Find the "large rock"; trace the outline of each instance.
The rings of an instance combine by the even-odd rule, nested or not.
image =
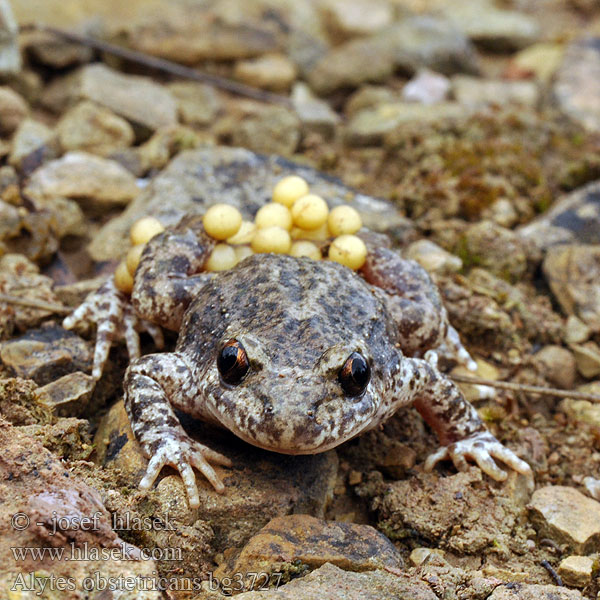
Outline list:
[[[130,75],[119,72],[103,64],[95,63],[84,67],[72,75],[56,80],[45,90],[43,102],[52,109],[59,112],[81,100],[86,99],[106,107],[127,120],[135,127],[141,128],[143,133],[155,130],[162,126],[171,125],[177,123],[177,103],[169,90],[147,77]]]
[[[334,48],[319,60],[308,73],[308,82],[318,94],[326,94],[341,88],[356,87],[363,83],[384,81],[397,69],[412,73],[424,67],[446,74],[464,71],[475,73],[478,69],[474,49],[462,33],[448,21],[432,17],[417,16],[408,18],[383,30],[368,38],[352,40]]]
[[[544,251],[554,245],[564,243],[591,244],[600,244],[600,181],[595,181],[564,196],[554,203],[550,209],[538,218],[530,223],[517,229],[518,234],[525,239],[532,242],[539,250]]]
[[[567,544],[573,552],[583,555],[598,551],[600,547],[600,503],[585,496],[574,488],[563,486],[546,486],[535,491],[528,506],[530,513],[530,517],[540,536],[550,538],[559,544]]]
[[[556,74],[553,92],[560,109],[570,118],[592,132],[600,132],[600,37],[590,37],[573,43],[567,47],[563,61]]]
[[[332,207],[347,201],[360,212],[366,226],[379,231],[386,231],[399,238],[410,237],[413,231],[412,224],[388,201],[363,195],[344,185],[337,179],[323,174],[309,167],[299,165],[277,156],[260,155],[241,148],[217,147],[184,152],[178,155],[162,173],[153,179],[149,186],[127,209],[123,214],[106,224],[90,245],[89,249],[94,259],[100,261],[118,257],[128,249],[128,230],[135,221],[145,215],[154,215],[166,225],[173,224],[186,214],[202,214],[208,206],[224,199],[241,210],[246,218],[252,218],[261,206],[268,202],[276,182],[287,174],[297,174],[305,178],[314,192],[322,196]]]

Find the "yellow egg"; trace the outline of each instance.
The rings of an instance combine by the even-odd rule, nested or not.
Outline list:
[[[237,262],[241,262],[245,258],[254,254],[254,252],[249,246],[245,245],[235,246],[234,249],[236,256]]]
[[[365,262],[367,254],[367,249],[364,243],[359,237],[352,235],[343,235],[336,238],[330,245],[328,255],[329,259],[349,267],[355,270],[359,269]]]
[[[320,227],[311,231],[305,230],[298,227],[293,227],[290,233],[293,240],[325,241],[331,237],[326,222]]]
[[[140,244],[130,248],[128,252],[125,260],[129,273],[133,276],[140,261],[141,255],[145,247],[145,244]]]
[[[274,186],[272,197],[273,202],[284,205],[289,209],[297,199],[309,193],[309,187],[306,181],[302,178],[293,174],[282,179]]]
[[[260,208],[255,217],[255,223],[258,229],[273,226],[278,226],[284,228],[282,229],[290,230],[292,226],[292,216],[289,209],[284,205],[272,202]]]
[[[319,228],[326,222],[329,210],[327,204],[323,198],[314,194],[308,194],[296,200],[291,209],[292,217],[295,225],[306,230],[313,230]]]
[[[234,267],[237,263],[237,258],[233,247],[226,244],[217,244],[205,264],[205,269],[210,272],[223,271]]]
[[[330,233],[334,236],[338,236],[346,234],[355,234],[362,226],[362,220],[358,212],[353,207],[346,205],[342,205],[334,208],[331,211],[328,218],[328,226]]]
[[[203,218],[203,223],[206,233],[215,239],[220,240],[224,240],[236,234],[240,229],[242,222],[242,216],[238,209],[233,206],[224,203],[220,203],[212,206],[207,210]]]
[[[300,240],[293,243],[289,252],[290,255],[296,257],[308,257],[314,260],[320,260],[322,257],[321,251],[319,249],[315,244],[309,241]]]
[[[252,222],[243,220],[241,224],[240,228],[236,234],[226,239],[227,243],[234,245],[245,244],[249,244],[253,237],[256,230],[256,225]]]
[[[156,218],[148,216],[140,219],[133,224],[130,230],[130,238],[133,245],[145,244],[153,237],[164,230],[164,228],[160,222]]]
[[[121,261],[117,267],[114,274],[114,278],[115,286],[121,291],[127,294],[131,294],[133,287],[133,278],[129,271],[125,262]]]
[[[258,229],[251,243],[252,250],[257,253],[288,253],[291,247],[291,239],[288,231],[278,226],[265,227],[267,228]]]

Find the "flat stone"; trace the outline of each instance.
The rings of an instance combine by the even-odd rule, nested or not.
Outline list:
[[[570,315],[567,319],[564,335],[564,341],[569,344],[576,343],[581,343],[587,341],[591,334],[591,329],[582,321],[574,315]]]
[[[364,83],[385,81],[394,71],[398,70],[413,73],[422,68],[428,68],[441,73],[448,74],[464,71],[473,73],[478,71],[477,61],[474,50],[462,32],[445,20],[433,17],[418,16],[407,18],[369,37],[352,40],[335,47],[322,57],[307,74],[309,84],[318,94],[327,94],[341,88],[356,87]]]
[[[283,54],[268,54],[257,58],[245,60],[236,63],[233,73],[234,77],[240,81],[248,85],[277,92],[284,92],[288,90],[296,78],[297,70],[295,64]]]
[[[578,590],[569,590],[562,587],[551,585],[543,585],[519,583],[515,584],[511,583],[504,586],[499,586],[495,588],[491,595],[486,598],[486,600],[584,600],[584,598]]]
[[[357,573],[345,571],[331,564],[326,564],[304,577],[298,578],[275,590],[248,592],[237,595],[238,600],[389,600],[393,598],[397,600],[437,600],[437,596],[433,593],[428,585],[420,581],[414,581],[404,574],[392,574],[382,570],[363,573]]]
[[[11,4],[9,0],[0,0],[0,75],[8,75],[18,73],[21,69],[22,65],[19,44],[19,28],[11,9]]]
[[[3,135],[9,135],[14,132],[27,115],[29,111],[29,107],[23,98],[16,92],[9,87],[3,86],[0,89],[0,133]]]
[[[553,294],[564,312],[568,315],[574,314],[594,332],[600,331],[600,287],[598,283],[600,276],[600,244],[563,244],[550,248],[542,265],[543,272]]]
[[[417,123],[430,124],[449,119],[456,119],[466,115],[465,109],[459,104],[455,102],[445,102],[429,105],[406,102],[397,102],[388,104],[381,104],[371,109],[365,109],[360,111],[352,117],[346,128],[344,135],[346,143],[353,146],[378,145],[382,144],[386,136],[394,132],[398,127],[408,123]]]
[[[508,72],[513,72],[522,77],[527,77],[531,76],[540,81],[545,83],[549,82],[562,62],[564,54],[564,47],[562,44],[543,42],[539,42],[525,48],[512,57],[510,64],[508,68]]]
[[[61,197],[92,200],[96,203],[126,205],[139,194],[140,190],[133,175],[116,162],[111,160],[83,152],[69,152],[62,157],[45,164],[33,173],[26,188],[25,193],[38,200],[50,200],[55,197]]]
[[[578,244],[600,244],[600,181],[595,181],[559,198],[547,212],[528,224],[517,229],[518,234],[535,245],[539,250],[544,251],[550,247],[559,244],[571,243]]]
[[[399,100],[398,94],[388,88],[383,86],[367,85],[363,85],[355,92],[350,96],[344,107],[345,113],[348,117],[352,117],[364,109],[368,109],[373,108],[379,105],[388,104],[393,104]]]
[[[335,39],[341,40],[353,37],[370,35],[392,24],[394,20],[394,13],[392,5],[385,0],[328,0],[323,6],[323,10],[327,27]]]
[[[488,105],[497,105],[502,106],[509,105],[536,106],[539,101],[539,90],[536,83],[528,81],[509,81],[503,80],[481,79],[464,75],[455,75],[452,79],[452,91],[455,98],[460,104],[475,106]]]
[[[597,552],[600,548],[600,503],[585,496],[574,488],[563,486],[546,486],[535,491],[528,506],[531,520],[538,531],[539,536],[551,538],[558,544],[567,544],[572,551],[582,555]]]
[[[327,562],[349,571],[365,571],[379,569],[386,567],[400,568],[404,565],[400,554],[388,539],[371,526],[349,523],[325,521],[308,515],[289,515],[274,518],[254,536],[248,542],[238,556],[219,566],[214,575],[218,578],[240,572],[260,572],[267,563],[277,570],[283,568],[283,564],[291,565],[299,561],[314,570]]]
[[[221,107],[221,102],[217,93],[213,87],[208,85],[192,81],[178,81],[168,85],[167,87],[177,102],[179,114],[183,123],[190,125],[198,125],[203,126],[210,125],[217,115]]]
[[[293,87],[291,95],[292,102],[297,115],[300,120],[303,134],[315,133],[320,135],[325,139],[330,139],[334,137],[336,131],[336,127],[340,122],[340,118],[327,102],[314,96],[308,86],[302,82],[297,82]]]
[[[565,585],[571,586],[579,588],[583,588],[591,582],[594,562],[593,557],[572,555],[565,558],[561,561],[557,570]]]
[[[309,167],[303,166],[273,155],[269,156],[257,154],[241,148],[215,147],[182,152],[149,185],[120,216],[113,219],[102,228],[90,245],[89,250],[94,260],[107,260],[121,256],[128,249],[128,231],[132,224],[142,216],[153,215],[166,225],[177,223],[185,214],[202,214],[208,206],[226,197],[228,202],[241,210],[245,218],[253,218],[259,208],[269,201],[276,182],[286,175],[297,174],[306,180],[314,193],[321,195],[332,207],[347,202],[359,211],[366,226],[376,231],[384,231],[399,239],[413,235],[413,225],[388,201],[361,194],[343,184],[338,180]]]
[[[595,132],[600,132],[600,37],[589,37],[570,44],[567,48],[561,65],[556,73],[553,91],[558,106],[564,114],[590,131]]]
[[[273,518],[295,512],[323,517],[326,505],[332,495],[337,475],[337,457],[334,451],[311,456],[291,456],[260,450],[241,441],[229,432],[212,427],[184,416],[182,422],[187,431],[198,441],[230,457],[235,465],[233,469],[216,466],[215,470],[225,485],[225,492],[220,495],[202,475],[196,476],[201,506],[197,509],[189,509],[186,492],[180,477],[165,469],[161,473],[156,484],[148,495],[141,494],[130,500],[129,507],[143,509],[149,501],[156,511],[172,514],[176,518],[189,523],[199,519],[210,523],[214,534],[214,546],[219,552],[229,547],[241,547]],[[110,471],[119,485],[126,487],[135,492],[147,466],[147,461],[133,435],[122,401],[115,403],[101,420],[94,440],[97,464]]]
[[[446,273],[450,273],[458,271],[462,268],[462,260],[457,256],[448,252],[436,244],[428,240],[423,239],[413,243],[404,252],[405,257],[416,261],[429,272]]]
[[[104,156],[133,144],[135,136],[131,125],[125,120],[107,108],[90,101],[82,101],[67,111],[61,118],[56,126],[56,130],[59,142],[64,151],[80,150],[99,155]]]
[[[44,328],[30,330],[18,338],[3,342],[0,346],[0,359],[13,375],[27,379],[32,379],[40,385],[45,385],[67,374],[77,371],[90,371],[92,362],[92,352],[90,344],[75,334],[60,327],[52,325]]]
[[[13,136],[11,143],[11,151],[9,157],[9,163],[28,175],[37,168],[44,162],[58,157],[58,149],[53,141],[55,134],[51,129],[42,123],[33,119],[25,118],[20,124]]]
[[[586,400],[578,400],[566,398],[559,403],[560,410],[566,414],[571,421],[583,423],[596,427],[600,427],[600,405]],[[597,393],[598,389],[581,389],[587,386],[580,386],[577,391],[592,393]]]
[[[589,379],[594,377],[600,374],[600,347],[594,342],[590,341],[582,345],[572,344],[571,347],[573,351],[578,371],[585,377]]]
[[[546,345],[533,356],[537,360],[544,375],[548,381],[562,389],[570,389],[574,386],[576,375],[576,360],[572,352],[567,349],[557,345]]]
[[[80,371],[77,371],[63,376],[41,387],[36,390],[36,395],[38,402],[49,409],[55,414],[59,416],[80,416],[84,414],[91,399],[96,384],[96,380],[92,376]]]

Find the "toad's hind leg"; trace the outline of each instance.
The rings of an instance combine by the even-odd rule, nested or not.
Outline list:
[[[400,345],[404,355],[421,357],[428,353],[427,359],[435,364],[438,353],[453,358],[474,371],[476,365],[468,352],[461,343],[458,333],[449,323],[448,316],[438,289],[426,271],[415,261],[403,259],[395,252],[385,247],[370,248],[365,265],[360,269],[365,279],[382,290],[389,310],[397,325],[400,338]]]
[[[174,412],[174,407],[190,414],[194,404],[200,396],[190,369],[184,360],[176,352],[144,356],[131,364],[125,375],[125,405],[134,435],[140,444],[143,452],[150,459],[145,475],[139,485],[140,489],[149,489],[164,466],[169,464],[178,470],[185,486],[191,508],[199,507],[199,496],[193,466],[202,472],[218,492],[223,492],[225,487],[210,463],[230,467],[232,461],[191,438],[184,430]]]

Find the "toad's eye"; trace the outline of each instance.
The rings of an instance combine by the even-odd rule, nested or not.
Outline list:
[[[230,339],[222,348],[217,358],[217,366],[222,379],[226,383],[232,385],[236,385],[240,383],[249,369],[249,361],[245,350],[241,343],[234,339]]]
[[[370,368],[365,358],[357,352],[353,352],[348,358],[339,372],[338,379],[345,394],[350,397],[355,397],[362,394],[370,380]]]

